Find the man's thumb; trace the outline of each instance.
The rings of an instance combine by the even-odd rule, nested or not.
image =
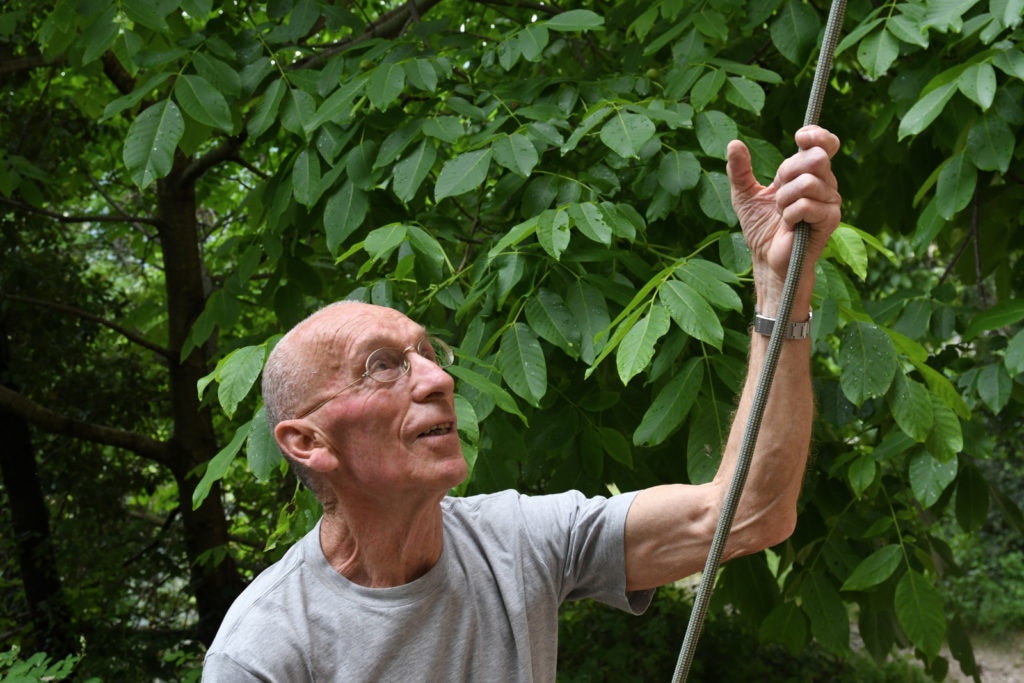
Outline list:
[[[744,143],[738,140],[732,140],[727,147],[727,173],[735,200],[747,197],[755,193],[761,188],[753,173],[750,152]]]

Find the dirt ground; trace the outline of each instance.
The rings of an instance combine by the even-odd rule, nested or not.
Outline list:
[[[1024,633],[1016,633],[997,640],[977,641],[973,643],[975,658],[980,670],[982,683],[1024,683]],[[958,664],[950,655],[948,651],[943,651],[943,655],[950,661],[950,673],[945,680],[949,683],[966,683],[974,679],[960,673]]]

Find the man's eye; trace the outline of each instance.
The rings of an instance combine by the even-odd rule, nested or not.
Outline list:
[[[396,374],[402,374],[403,361],[404,357],[397,349],[379,349],[372,354],[368,360],[367,367],[368,374],[378,379],[387,380],[394,379]]]

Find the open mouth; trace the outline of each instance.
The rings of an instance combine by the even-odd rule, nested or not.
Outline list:
[[[452,431],[454,424],[451,422],[445,422],[434,426],[419,435],[425,437],[445,435]]]

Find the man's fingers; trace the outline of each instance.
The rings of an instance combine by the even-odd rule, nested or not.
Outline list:
[[[838,153],[840,146],[840,141],[838,137],[829,131],[818,126],[806,126],[797,131],[794,137],[798,148],[802,150],[814,147],[820,147],[826,151],[830,159]]]

